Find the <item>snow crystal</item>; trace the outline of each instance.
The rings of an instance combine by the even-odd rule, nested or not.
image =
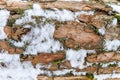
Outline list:
[[[82,49],[81,49],[77,51],[70,49],[66,51],[66,58],[68,61],[69,59],[72,67],[77,68],[83,69],[85,66],[83,65],[85,60],[85,58],[87,55],[87,51]]]
[[[120,41],[116,39],[114,40],[110,41],[112,40],[105,40],[104,47],[105,50],[111,51],[111,50],[115,51],[119,48],[120,44]]]
[[[20,60],[19,55],[16,54],[12,55],[7,53],[9,52],[3,51],[1,52],[0,53],[0,63],[1,61],[4,65],[5,66],[0,65],[0,73],[1,71],[0,75],[0,79],[3,80],[37,80],[37,75],[39,74],[39,70],[33,67],[31,63],[29,62],[25,62],[21,63]]]
[[[106,30],[104,26],[103,28],[98,29],[98,32],[102,35],[104,35]]]

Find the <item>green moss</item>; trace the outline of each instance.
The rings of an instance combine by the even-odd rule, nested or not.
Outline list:
[[[17,8],[16,13],[21,15],[22,14],[24,13],[24,9],[18,9]]]
[[[52,63],[54,64],[58,64],[64,61],[66,59],[62,58],[64,59],[56,60]]]
[[[115,63],[114,64],[110,64],[107,66],[112,67],[117,67],[119,65]]]
[[[16,19],[12,18],[14,19],[8,19],[7,24],[7,26],[11,26],[15,23]]]
[[[18,8],[20,9],[11,10],[10,14],[12,15],[19,14],[17,15],[22,15],[24,13],[25,9],[22,9]]]
[[[120,19],[120,14],[115,14],[115,16],[119,21]]]
[[[96,66],[98,64],[94,63],[93,62],[92,66]]]
[[[97,27],[93,26],[93,28],[92,29],[96,32],[94,33],[99,34],[99,31]]]
[[[94,79],[94,75],[91,73],[86,73],[86,75],[88,78],[88,80],[93,80]]]
[[[64,44],[66,39],[67,38],[62,38],[58,39],[60,42]]]
[[[68,76],[74,76],[74,75],[71,70],[70,72],[65,75]]]
[[[103,64],[104,63],[98,63],[98,68],[101,68]]]

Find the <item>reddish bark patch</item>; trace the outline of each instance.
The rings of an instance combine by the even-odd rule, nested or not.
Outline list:
[[[7,34],[8,38],[12,39],[17,40],[17,41],[21,39],[21,36],[26,34],[26,33],[30,31],[30,29],[29,28],[17,27],[10,27],[8,26],[4,28],[5,33]]]
[[[76,48],[80,47],[87,48],[91,48],[96,46],[97,48],[99,42],[99,46],[101,41],[102,41],[101,37],[96,34],[95,33],[95,32],[84,24],[80,23],[82,24],[79,24],[75,25],[77,24],[73,25],[75,24],[70,24],[62,25],[56,29],[54,33],[54,37],[58,39],[66,38],[65,41],[65,46],[72,48]]]
[[[65,1],[55,1],[57,2],[49,3],[51,2],[45,3],[40,3],[40,4],[42,8],[46,8],[49,9],[47,8],[52,9],[53,8],[64,9],[62,8],[74,11],[85,11],[97,9],[108,11],[113,9],[109,7],[107,7],[103,4],[95,3],[91,3],[91,4],[87,2],[83,1],[82,2],[70,1],[71,2]],[[73,7],[73,5],[74,5],[74,6]]]
[[[8,43],[9,42],[4,41],[0,41],[0,48],[7,51],[11,54],[18,54],[23,53],[24,50],[20,48],[11,47]]]
[[[110,28],[106,30],[106,34],[105,34],[104,38],[109,40],[120,39],[120,28],[118,27],[110,27]]]
[[[120,73],[120,68],[118,67],[108,67],[110,68],[107,67],[105,68],[99,68],[98,73],[99,74],[112,74],[114,70],[116,73]]]
[[[107,62],[116,61],[120,61],[120,54],[113,52],[105,52],[107,53],[103,53],[96,55],[97,54],[90,55],[87,57],[87,61],[92,62],[90,63],[103,62]]]
[[[85,22],[89,23],[97,28],[99,28],[106,27],[109,23],[110,25],[110,23],[113,18],[113,16],[108,16],[102,13],[96,13],[93,15],[87,15],[83,14],[79,16],[78,17],[79,20]]]
[[[65,54],[63,53],[57,53],[53,54],[49,53],[40,53],[39,55],[35,56],[33,60],[32,61],[33,66],[34,65],[38,63],[49,63],[57,60],[64,59],[65,58]]]

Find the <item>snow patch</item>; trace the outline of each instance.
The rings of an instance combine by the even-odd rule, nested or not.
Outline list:
[[[117,64],[117,62],[113,61],[114,62],[102,63],[102,67],[108,67],[110,65]]]
[[[112,51],[112,50],[115,51],[119,48],[120,44],[120,40],[115,39],[115,40],[110,41],[112,40],[105,40],[104,47],[105,50]]]
[[[85,72],[77,72],[73,69],[62,69],[64,70],[59,70],[53,71],[53,75],[58,76],[62,76],[68,73],[70,73],[74,75],[85,75],[87,73]]]
[[[15,46],[18,47],[24,47],[25,46],[24,42],[20,41],[22,42],[18,41],[16,41],[9,39],[9,42]]]
[[[0,79],[3,80],[37,80],[37,75],[39,74],[39,70],[33,67],[31,63],[29,62],[25,62],[21,63],[20,60],[19,55],[15,54],[13,55],[7,54],[9,53],[5,51],[1,51],[3,52],[0,52],[0,62],[4,64],[4,65],[3,67],[0,63],[0,73],[1,71],[0,75]]]
[[[34,55],[41,52],[55,52],[61,50],[63,50],[63,48],[62,44],[59,43],[61,42],[54,40],[53,36],[55,28],[56,27],[52,24],[45,24],[43,25],[41,24],[37,27],[32,27],[31,31],[27,34],[22,37],[21,40],[25,43],[29,44],[26,49],[24,53],[27,54],[34,54]]]
[[[16,24],[22,24],[30,22],[34,22],[35,24],[35,20],[30,17],[33,16],[43,16],[49,19],[52,19],[60,21],[71,21],[75,20],[78,15],[83,14],[91,15],[94,14],[94,11],[87,11],[73,12],[65,9],[61,10],[59,10],[55,8],[52,10],[45,10],[41,8],[39,4],[33,4],[33,9],[26,10],[25,12],[25,16],[20,19],[16,20]]]
[[[7,38],[7,36],[5,32],[4,31],[4,27],[0,27],[0,40],[3,39]]]
[[[83,14],[90,14],[90,15],[94,14],[94,11],[88,11],[84,12],[86,11],[76,12],[72,12],[68,10],[62,9],[64,10],[53,9],[55,10],[43,10],[40,6],[39,4],[33,4],[33,9],[26,10],[24,14],[25,16],[17,20],[16,19],[16,24],[18,24],[18,25],[27,23],[31,22],[35,25],[33,26],[31,26],[27,25],[22,27],[26,27],[31,28],[31,31],[26,35],[25,35],[21,38],[22,42],[26,43],[24,44],[29,44],[26,49],[25,54],[36,54],[42,52],[55,52],[60,50],[64,50],[63,49],[62,43],[61,45],[59,41],[54,40],[53,36],[55,28],[55,27],[54,23],[47,23],[45,24],[41,22],[40,23],[36,23],[36,20],[31,17],[34,16],[43,16],[48,19],[52,19],[60,21],[70,21],[75,20],[78,15]],[[45,20],[42,21],[45,22],[46,18]]]
[[[114,74],[106,74],[94,75],[94,79],[95,78],[98,80],[104,80],[108,78],[120,78],[120,74],[116,74],[112,73]]]
[[[10,12],[6,10],[0,10],[0,39],[4,39],[8,37],[7,36],[4,31],[4,27],[6,26],[7,20],[9,18]]]
[[[66,51],[66,60],[70,60],[71,66],[75,68],[78,68],[82,69],[86,66],[83,65],[85,60],[85,58],[87,55],[87,51],[82,49],[81,49],[77,51],[70,49]]]
[[[117,25],[117,18],[114,18],[111,24],[111,26],[116,27]]]
[[[9,19],[10,12],[6,10],[0,10],[0,27],[5,27],[5,26],[7,22],[8,17]]]
[[[120,6],[119,5],[111,4],[110,5],[113,9],[113,11],[115,11],[119,13],[120,13]]]
[[[99,29],[98,28],[98,32],[102,35],[104,35],[106,30],[104,26],[103,28]]]

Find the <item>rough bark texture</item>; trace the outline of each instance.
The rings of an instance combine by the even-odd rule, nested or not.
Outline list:
[[[33,64],[42,63],[47,63],[52,62],[56,60],[64,59],[65,58],[65,54],[63,53],[57,53],[53,54],[47,53],[40,53],[39,55],[35,56],[33,60],[32,61]]]
[[[120,68],[117,64],[110,66],[112,65],[110,65],[106,67],[102,67],[100,64],[111,62],[116,61],[114,62],[119,62],[120,60],[120,55],[117,51],[108,52],[103,49],[104,48],[103,44],[105,39],[113,40],[116,39],[120,39],[120,23],[119,19],[118,22],[116,26],[111,25],[112,22],[115,17],[117,19],[114,15],[119,13],[112,11],[111,7],[105,4],[109,2],[109,0],[93,0],[90,2],[83,1],[81,2],[70,1],[72,2],[63,1],[57,0],[59,1],[53,0],[37,0],[38,3],[39,5],[40,3],[41,8],[48,10],[53,10],[53,8],[60,10],[66,9],[72,11],[72,12],[85,11],[94,11],[96,12],[92,15],[80,14],[82,15],[77,16],[77,21],[64,21],[66,22],[55,21],[55,26],[54,39],[60,41],[62,45],[63,43],[64,49],[65,47],[64,52],[48,53],[38,53],[38,55],[23,55],[24,49],[16,47],[12,45],[10,45],[9,41],[0,41],[0,49],[8,51],[11,54],[15,54],[19,53],[21,57],[21,61],[31,61],[35,68],[36,63],[37,64],[47,65],[51,64],[49,68],[44,68],[41,70],[47,70],[52,72],[57,70],[68,69],[73,69],[78,72],[84,72],[93,74],[95,73],[99,75],[102,74],[112,74],[115,70],[115,73],[120,73]],[[12,2],[10,3],[9,1],[5,2],[4,0],[0,0],[0,8],[2,9],[6,9],[10,11],[10,16],[8,20],[7,25],[4,29],[4,31],[7,35],[8,38],[16,41],[20,41],[22,36],[27,34],[31,29],[29,28],[24,28],[20,26],[16,25],[15,24],[16,19],[17,19],[23,16],[24,10],[32,8],[33,3],[37,1],[33,0],[29,2]],[[88,49],[92,50],[92,49],[96,50],[96,54],[88,54],[86,58],[85,56],[85,60],[84,64],[88,63],[87,62],[91,63],[91,65],[86,67],[83,69],[73,68],[69,60],[65,60],[66,56],[65,50],[71,49],[69,48],[76,50],[76,51],[80,49]],[[66,75],[58,77],[54,76],[50,77],[46,76],[41,76],[43,75],[38,76],[38,80],[95,80],[97,79],[92,79],[87,76],[72,76],[69,74],[70,75]],[[101,35],[98,30],[102,28],[105,28],[105,34]],[[120,79],[116,78],[113,79],[109,78],[104,80],[120,80]],[[119,2],[116,0],[111,0],[111,2]],[[39,21],[39,16],[38,19]]]
[[[20,48],[10,46],[10,44],[6,41],[0,41],[0,47],[2,50],[6,50],[7,51],[11,54],[19,54],[23,53],[24,50]]]
[[[71,24],[63,25],[59,25],[59,27],[55,30],[54,35],[55,38],[60,39],[62,38],[65,39],[65,46],[71,48],[81,48],[79,47],[91,49],[94,47],[95,48],[96,47],[97,48],[101,46],[99,45],[102,41],[102,39],[100,35],[99,37],[96,33],[95,35],[95,32],[86,25],[82,23],[78,24],[80,23],[76,24]]]
[[[96,54],[88,56],[87,59],[87,61],[94,63],[97,62],[105,62],[116,61],[120,61],[120,54],[118,52],[118,54],[114,52],[107,52],[109,53],[105,52],[107,53],[103,53],[96,55]]]

